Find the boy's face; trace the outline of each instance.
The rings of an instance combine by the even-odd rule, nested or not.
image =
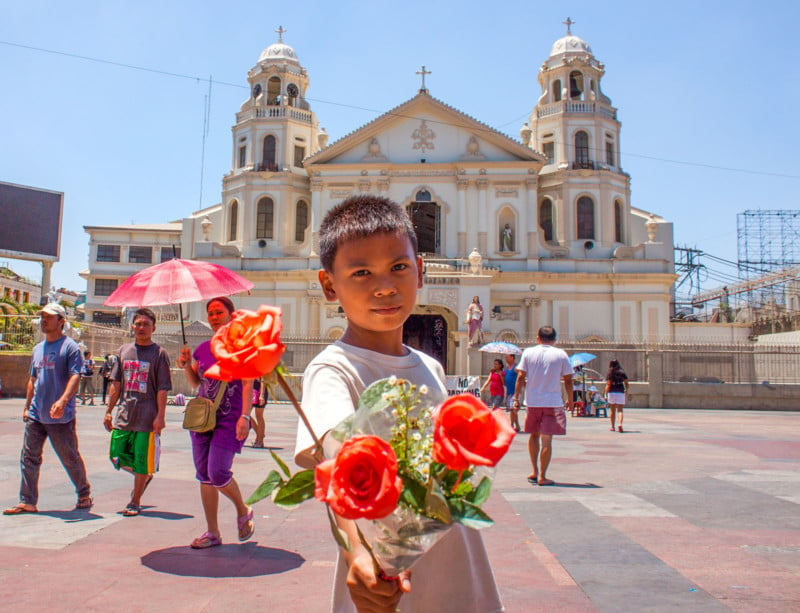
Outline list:
[[[357,346],[385,353],[400,351],[402,344],[402,326],[414,307],[416,300],[416,290],[422,287],[421,261],[415,255],[407,235],[380,233],[369,237],[351,240],[344,243],[337,249],[331,272],[320,271],[319,278],[326,298],[331,301],[338,300],[348,318],[348,328],[343,340]]]
[[[155,325],[149,317],[142,315],[136,316],[132,324],[132,329],[136,344],[150,344],[152,335],[155,330]]]

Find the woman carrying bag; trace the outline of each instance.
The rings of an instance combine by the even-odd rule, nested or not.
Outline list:
[[[253,380],[235,380],[224,386],[220,381],[204,377],[203,373],[216,362],[210,348],[210,341],[206,341],[198,346],[193,353],[187,345],[182,348],[177,365],[184,369],[188,382],[195,387],[199,386],[198,397],[207,398],[217,406],[215,426],[211,430],[204,432],[191,431],[192,449],[197,478],[200,483],[201,499],[208,529],[191,543],[191,548],[200,549],[222,545],[218,519],[219,492],[225,495],[236,507],[238,533],[238,541],[247,541],[254,534],[253,511],[245,503],[237,483],[231,471],[234,457],[240,452],[250,429]],[[230,321],[235,308],[231,300],[225,296],[210,300],[206,305],[208,322],[215,332]]]

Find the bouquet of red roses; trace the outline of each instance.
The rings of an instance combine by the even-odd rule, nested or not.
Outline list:
[[[328,504],[333,511],[344,518],[364,521],[358,523],[360,536],[385,575],[394,576],[407,569],[456,523],[478,529],[491,525],[493,520],[480,508],[491,491],[492,469],[506,452],[515,433],[501,413],[494,413],[474,395],[462,394],[444,400],[425,386],[418,387],[408,381],[393,377],[372,383],[362,394],[357,411],[328,434],[342,444],[336,457],[317,465],[315,475],[315,496]]]
[[[515,433],[501,412],[493,412],[475,396],[466,393],[445,399],[425,386],[419,387],[408,381],[393,377],[372,383],[362,394],[357,410],[328,434],[340,445],[335,457],[321,462],[315,469],[293,473],[273,451],[272,456],[281,471],[272,470],[247,501],[250,505],[268,496],[279,506],[291,507],[313,497],[325,502],[334,535],[341,547],[350,548],[330,511],[347,519],[358,520],[358,535],[385,576],[393,576],[409,567],[455,523],[479,529],[494,523],[481,507],[491,491],[492,468],[505,456]],[[263,305],[256,311],[236,310],[230,323],[218,330],[210,345],[218,363],[205,374],[221,379],[254,378],[273,372],[315,441],[317,456],[322,458],[322,447],[286,380],[280,359],[285,348],[280,339],[280,309]]]

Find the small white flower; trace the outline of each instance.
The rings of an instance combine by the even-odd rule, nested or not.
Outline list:
[[[392,375],[388,380],[388,383],[391,385],[396,385],[398,380],[396,376]]]
[[[425,394],[427,394],[429,390],[428,389],[427,385],[423,385],[419,388],[419,392],[424,395]]]

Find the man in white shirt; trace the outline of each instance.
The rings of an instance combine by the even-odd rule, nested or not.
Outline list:
[[[567,396],[567,409],[572,410],[572,377],[573,369],[566,352],[555,347],[556,331],[552,326],[544,326],[538,330],[537,345],[524,350],[517,370],[518,374],[514,397],[514,407],[519,408],[519,396],[524,386],[527,409],[524,432],[529,433],[529,451],[532,467],[532,472],[527,479],[529,483],[542,486],[555,484],[545,476],[552,456],[552,436],[566,434],[566,414],[562,397],[561,384],[563,380]]]

